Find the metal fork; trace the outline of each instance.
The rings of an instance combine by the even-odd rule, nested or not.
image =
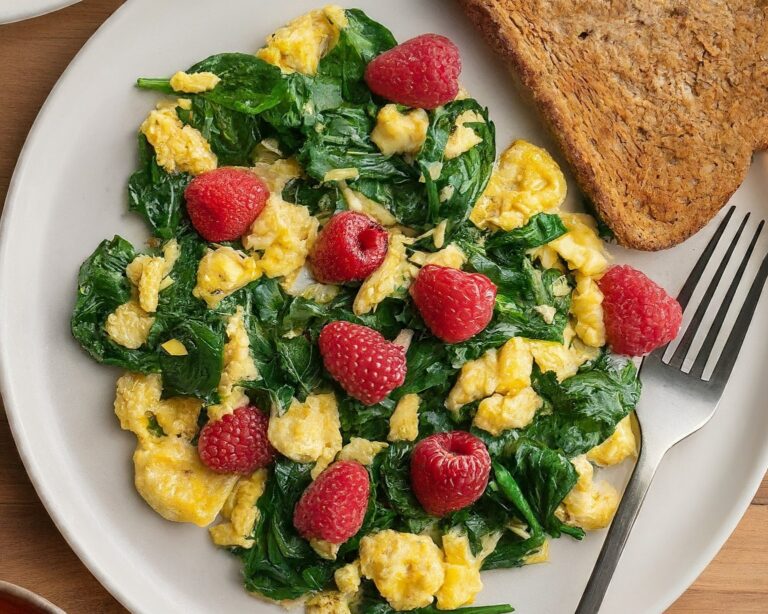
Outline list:
[[[644,385],[642,397],[636,413],[641,427],[641,447],[637,462],[590,578],[575,614],[594,614],[598,612],[633,525],[658,467],[665,453],[678,442],[700,429],[713,416],[734,366],[768,276],[768,253],[764,257],[710,377],[705,380],[704,373],[726,316],[753,254],[765,220],[760,221],[708,331],[700,331],[701,325],[750,217],[748,212],[742,220],[674,353],[668,362],[664,362],[667,346],[658,349],[644,359],[640,372]],[[685,311],[704,272],[736,209],[731,207],[698,260],[677,298]],[[683,372],[683,364],[694,342],[706,334],[689,372]]]

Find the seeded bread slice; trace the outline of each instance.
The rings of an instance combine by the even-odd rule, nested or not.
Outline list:
[[[519,76],[555,135],[581,187],[622,245],[644,250],[658,250],[678,244],[704,226],[728,200],[745,177],[753,152],[768,147],[768,0],[459,0],[470,20]]]

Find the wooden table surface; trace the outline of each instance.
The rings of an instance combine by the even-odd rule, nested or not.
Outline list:
[[[16,583],[38,592],[72,614],[125,612],[123,608],[100,585],[73,553],[55,527],[36,495],[17,453],[0,399],[0,579]],[[29,128],[52,86],[75,54],[103,21],[121,4],[123,0],[86,0],[60,12],[21,23],[0,26],[0,169],[0,203],[3,203],[15,163]],[[768,613],[768,477],[762,485],[737,529],[715,559],[695,583],[670,609],[670,613]]]

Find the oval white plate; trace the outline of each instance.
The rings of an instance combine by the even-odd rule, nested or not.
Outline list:
[[[0,354],[3,393],[15,438],[36,488],[66,539],[105,586],[133,612],[281,611],[251,598],[240,587],[238,560],[212,546],[205,530],[164,521],[146,506],[132,487],[133,436],[120,430],[112,409],[116,371],[94,364],[69,336],[68,319],[74,299],[77,267],[102,239],[118,233],[139,244],[148,237],[140,220],[125,211],[125,182],[135,163],[135,131],[156,97],[131,87],[137,76],[165,76],[215,52],[256,50],[266,34],[294,16],[321,3],[317,0],[302,0],[277,4],[239,0],[217,3],[216,13],[203,2],[134,0],[117,11],[82,50],[53,91],[30,134],[12,182],[2,226],[0,250]],[[694,580],[736,526],[768,464],[768,419],[760,383],[767,357],[768,318],[760,311],[719,413],[703,430],[671,451],[655,481],[605,603],[604,612],[641,613],[662,611]],[[552,147],[533,112],[522,102],[504,68],[485,47],[454,4],[434,0],[377,2],[365,0],[356,3],[392,29],[400,41],[427,30],[447,34],[459,44],[464,58],[463,84],[483,103],[488,104],[498,129],[500,147],[516,136]],[[554,542],[551,564],[486,574],[481,603],[511,602],[520,612],[557,614],[574,610],[604,536],[597,532],[580,544],[566,538]],[[668,252],[657,254],[620,254],[676,291],[709,233]],[[764,206],[757,197],[768,189],[768,161],[761,157],[733,201],[741,207]]]
[[[24,20],[39,16],[67,7],[80,1],[81,0],[0,0],[0,24],[6,24]]]

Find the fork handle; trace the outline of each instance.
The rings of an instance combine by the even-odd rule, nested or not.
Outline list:
[[[576,611],[576,614],[596,614],[599,610],[630,533],[657,469],[667,449],[657,450],[642,444],[635,468],[627,486],[596,563]]]

